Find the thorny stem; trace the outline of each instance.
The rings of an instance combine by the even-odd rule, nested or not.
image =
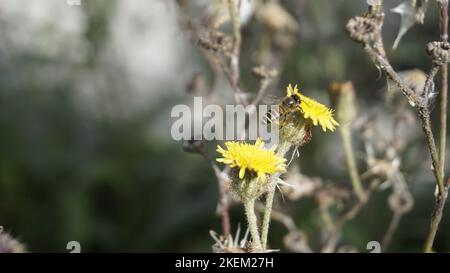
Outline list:
[[[251,198],[244,201],[245,212],[246,214],[249,228],[252,239],[253,248],[258,251],[262,250],[260,237],[257,225],[257,220],[256,215],[254,210],[255,204],[255,199]]]
[[[267,247],[267,242],[268,234],[270,223],[274,197],[276,188],[276,180],[281,175],[278,173],[270,177],[269,183],[270,183],[269,191],[266,195],[265,206],[263,218],[261,238],[262,248],[264,251]],[[278,155],[283,157],[290,150],[291,144],[289,143],[282,143],[279,147],[277,153]]]
[[[351,141],[351,133],[349,125],[344,125],[340,127],[340,132],[342,137],[348,170],[354,191],[359,200],[362,202],[366,199],[366,196],[363,189],[358,172],[354,155],[354,153]]]
[[[444,179],[445,171],[446,133],[447,111],[448,76],[448,64],[443,64],[441,67],[441,95],[440,100],[440,139],[439,162],[440,164],[439,175],[443,181]],[[433,211],[431,220],[430,229],[425,242],[424,251],[428,253],[432,251],[434,241],[438,230],[446,200],[447,200],[450,182],[450,178],[446,184],[444,190],[439,193],[436,197],[436,202]],[[448,41],[448,0],[440,0],[438,2],[440,10],[440,21],[441,41],[445,43]]]

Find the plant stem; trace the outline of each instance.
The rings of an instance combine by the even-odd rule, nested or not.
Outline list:
[[[228,0],[229,13],[232,25],[233,31],[234,40],[232,53],[230,63],[230,73],[229,78],[232,86],[235,91],[235,98],[239,103],[242,99],[241,98],[242,93],[239,86],[240,70],[240,66],[239,62],[240,58],[240,51],[242,38],[241,35],[241,27],[239,10],[240,8],[240,2],[235,2],[238,0]]]
[[[223,177],[219,168],[209,157],[203,147],[199,151],[203,157],[211,166],[216,176],[218,182],[219,194],[219,202],[220,210],[222,218],[222,233],[226,238],[230,233],[230,223],[229,210],[227,198],[227,193],[226,182]]]
[[[447,180],[447,185],[443,194],[438,194],[436,198],[436,201],[431,220],[430,229],[425,242],[424,251],[428,253],[433,251],[432,250],[432,249],[435,237],[437,233],[440,222],[442,218],[443,209],[448,196],[448,185],[450,181],[450,179],[448,182]]]
[[[446,143],[446,136],[447,114],[447,106],[448,84],[448,64],[441,65],[441,82],[440,89],[441,87],[440,98],[440,139],[439,160],[441,169],[440,170],[440,174],[444,179],[445,167]],[[439,1],[440,11],[440,21],[441,41],[448,42],[448,0]]]
[[[439,191],[439,194],[442,194],[444,190],[444,186],[443,177],[439,173],[440,167],[438,158],[438,154],[436,150],[436,147],[433,134],[431,127],[430,116],[429,110],[428,110],[427,106],[417,106],[419,117],[422,122],[422,128],[424,132],[431,157],[432,161],[433,169],[433,173],[436,179]]]
[[[252,239],[253,240],[252,245],[255,250],[260,251],[262,250],[260,237],[257,225],[257,220],[256,215],[254,209],[255,203],[255,199],[251,198],[252,199],[247,199],[244,203],[245,211],[247,218],[249,228]]]
[[[275,193],[275,183],[277,182],[270,182],[274,185],[271,185],[269,191],[266,196],[264,213],[263,220],[261,238],[262,248],[264,251],[267,247],[267,244],[268,234],[270,223],[274,197]]]
[[[402,214],[394,212],[394,213],[391,220],[387,230],[383,238],[381,246],[382,246],[382,252],[385,252],[388,248],[392,240],[393,236],[399,225],[402,215]]]
[[[421,121],[423,130],[426,138],[427,144],[432,161],[433,169],[432,170],[439,188],[439,192],[442,194],[444,187],[443,177],[439,173],[440,167],[434,137],[431,129],[430,116],[429,110],[425,99],[418,95],[409,87],[408,87],[395,71],[385,56],[380,54],[379,51],[375,50],[369,45],[365,44],[364,48],[366,52],[375,64],[379,65],[388,78],[392,80],[398,87],[406,97],[410,103],[413,103],[418,113],[418,116]],[[428,94],[433,79],[438,70],[439,66],[433,66],[429,75],[428,75],[426,84],[424,88],[423,94]]]
[[[347,165],[348,170],[353,188],[356,195],[360,201],[364,202],[366,198],[366,195],[362,186],[357,168],[352,145],[351,140],[351,133],[349,125],[342,125],[339,130],[341,134],[343,142]]]
[[[219,180],[219,203],[221,208],[222,222],[222,228],[223,234],[226,238],[230,233],[230,220],[228,204],[227,197],[227,191],[225,183],[223,180]]]
[[[267,247],[267,242],[272,210],[276,186],[276,180],[280,175],[279,173],[272,176],[269,181],[270,185],[268,193],[266,195],[266,199],[262,227],[261,240],[262,244],[262,248],[264,251]],[[290,150],[291,144],[289,143],[282,143],[279,147],[277,153],[278,155],[283,157]]]
[[[440,178],[444,181],[445,167],[446,133],[447,111],[448,76],[448,64],[441,65],[441,79],[440,124],[440,140],[439,161],[440,165],[439,174]],[[433,210],[430,227],[425,243],[424,250],[426,252],[432,252],[434,242],[439,226],[446,201],[448,196],[448,192],[450,183],[450,179],[448,179],[444,189],[436,196],[436,202]],[[445,44],[448,40],[448,0],[439,0],[438,2],[440,10],[440,23],[441,39]]]

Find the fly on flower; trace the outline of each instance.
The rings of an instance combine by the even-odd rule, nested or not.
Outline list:
[[[285,118],[292,113],[300,113],[303,118],[312,121],[314,126],[320,125],[325,133],[326,130],[334,131],[339,124],[334,119],[333,114],[333,110],[318,102],[300,93],[296,85],[293,87],[290,83],[287,88],[286,96],[282,99],[278,105],[278,112],[267,112],[266,118],[269,123],[271,122],[278,121],[278,123],[281,127]]]

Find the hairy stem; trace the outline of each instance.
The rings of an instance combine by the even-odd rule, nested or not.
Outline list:
[[[359,174],[357,168],[353,149],[351,141],[351,133],[349,125],[344,125],[340,127],[340,132],[342,137],[346,159],[347,166],[353,188],[355,193],[359,200],[363,202],[366,198],[366,196],[360,180]]]
[[[257,224],[257,218],[254,210],[255,204],[255,199],[251,198],[253,199],[246,199],[244,203],[245,211],[247,218],[249,228],[252,239],[252,246],[256,251],[260,251],[262,250],[260,237]]]
[[[267,247],[267,241],[270,223],[274,197],[276,188],[276,180],[280,175],[280,173],[272,175],[269,181],[270,187],[268,192],[266,195],[264,214],[263,218],[261,238],[262,247],[264,251]],[[283,156],[290,150],[291,144],[289,143],[282,143],[279,147],[277,153],[279,156]]]
[[[261,236],[261,241],[263,250],[267,249],[267,242],[268,234],[270,223],[274,197],[275,193],[275,182],[272,182],[271,188],[267,194],[266,196],[264,213],[263,220]]]

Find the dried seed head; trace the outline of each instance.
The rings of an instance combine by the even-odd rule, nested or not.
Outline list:
[[[281,185],[281,192],[290,200],[297,200],[304,197],[312,196],[316,190],[322,187],[322,182],[320,178],[316,177],[311,177],[301,174],[299,170],[298,165],[295,165],[290,168],[288,172],[283,179],[287,183],[292,186]]]
[[[231,53],[233,46],[233,39],[229,36],[221,32],[217,31],[210,31],[203,36],[198,39],[197,44],[201,47],[207,50],[220,53]]]
[[[426,49],[427,54],[431,57],[433,62],[437,65],[442,65],[450,62],[450,44],[447,42],[434,41],[427,44]]]
[[[400,192],[395,192],[390,195],[388,199],[388,202],[390,207],[392,211],[399,214],[403,214],[408,212],[412,209],[414,204],[414,200],[411,194],[407,191],[402,191]]]
[[[369,44],[375,41],[376,37],[376,33],[381,25],[383,15],[382,14],[377,17],[364,17],[358,16],[350,19],[346,26],[346,29],[350,36],[350,38],[359,43]],[[380,22],[379,17],[382,17]]]
[[[337,205],[338,208],[342,208],[345,202],[346,203],[350,199],[352,195],[350,191],[341,187],[335,186],[330,186],[316,192],[314,197],[320,208],[324,209],[328,208],[333,205]]]
[[[241,240],[240,235],[240,228],[239,226],[234,237],[230,234],[227,236],[219,235],[214,231],[211,230],[210,233],[211,237],[214,239],[215,243],[212,247],[213,253],[251,253],[250,241],[249,243],[248,238],[249,231],[247,230]]]

